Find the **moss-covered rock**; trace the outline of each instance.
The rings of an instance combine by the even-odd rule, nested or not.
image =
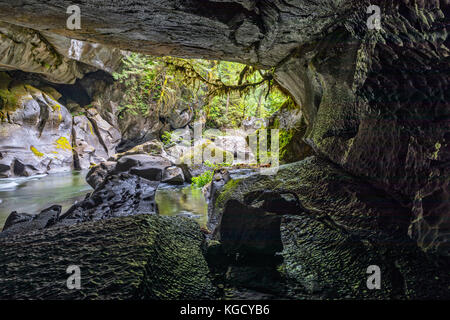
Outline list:
[[[85,223],[70,227],[52,228],[30,234],[0,240],[0,257],[2,264],[0,271],[0,296],[4,299],[201,299],[214,298],[215,290],[210,281],[208,268],[203,255],[204,238],[198,225],[193,221],[183,218],[138,215],[137,216]],[[70,275],[65,272],[70,265],[80,266],[81,276],[81,290],[69,290],[66,285],[66,281]]]
[[[206,160],[210,161],[211,163],[218,164],[226,162],[232,163],[234,159],[234,155],[230,152],[218,147],[210,140],[205,139],[200,143],[197,144],[184,154],[179,160],[179,162],[189,165],[193,165],[197,164],[197,161],[203,162]],[[205,159],[205,156],[212,157],[209,159]]]

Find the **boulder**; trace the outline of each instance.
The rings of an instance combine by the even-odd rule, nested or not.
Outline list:
[[[3,227],[2,231],[6,231],[6,230],[14,225],[20,224],[31,221],[33,219],[33,215],[26,213],[19,213],[15,211],[13,211],[7,218]]]
[[[155,181],[159,181],[162,179],[164,170],[173,164],[167,159],[163,157],[159,156],[151,156],[143,154],[137,154],[135,155],[128,155],[121,158],[117,161],[117,164],[113,172],[115,173],[124,172],[130,172],[130,173],[144,178],[150,180]]]
[[[86,115],[92,125],[92,129],[97,136],[102,147],[107,155],[105,159],[107,159],[115,153],[117,145],[119,144],[121,139],[121,135],[120,131],[102,117],[98,110],[94,108],[87,109]]]
[[[184,109],[185,106],[179,103],[171,111],[171,112],[168,116],[168,121],[171,126],[172,129],[177,129],[185,127],[190,123],[193,118],[193,112],[191,108],[188,108]]]
[[[157,155],[164,156],[166,157],[167,155],[164,149],[164,145],[159,141],[155,139],[153,140],[152,140],[136,146],[124,152],[116,154],[109,159],[109,160],[116,161],[124,156],[139,154]]]
[[[163,176],[161,181],[165,183],[178,185],[176,184],[183,184],[185,181],[182,169],[178,167],[174,166],[165,169],[164,172]]]
[[[256,161],[255,157],[249,147],[247,143],[246,137],[243,132],[242,135],[228,135],[232,132],[227,132],[227,135],[219,136],[215,137],[214,143],[217,147],[222,149],[233,154],[234,159],[233,162],[237,164],[238,163],[255,163]],[[238,133],[237,131],[233,133]]]
[[[253,268],[253,272],[242,271],[241,276],[277,273],[279,285],[257,289],[292,298],[383,299],[446,298],[450,296],[448,288],[449,277],[443,260],[441,268],[429,261],[414,241],[407,237],[407,231],[411,216],[410,211],[394,198],[359,179],[353,177],[326,161],[313,156],[302,161],[280,167],[278,173],[272,176],[253,174],[246,177],[230,178],[222,188],[212,194],[207,227],[212,233],[212,239],[221,242],[221,248],[228,259],[228,266]],[[382,271],[382,290],[367,290],[367,268],[372,265],[378,265]],[[270,273],[263,267],[269,265],[273,266]]]
[[[105,136],[102,136],[106,131],[101,132],[95,128],[97,127],[95,120],[89,118],[83,115],[73,117],[73,127],[72,132],[74,144],[74,167],[80,170],[87,169],[107,160],[111,155],[115,153],[115,147],[118,143],[117,136],[113,144],[107,147],[104,141],[108,141]],[[111,132],[117,131],[117,130],[110,128]]]
[[[124,172],[129,170],[134,167],[150,166],[154,165],[163,168],[171,166],[171,162],[163,157],[159,156],[152,156],[145,154],[136,154],[134,155],[129,155],[122,157],[117,161],[117,165],[115,169],[118,172]]]
[[[117,163],[112,161],[106,161],[108,162],[103,162],[91,168],[86,176],[86,180],[91,187],[95,189],[101,184],[110,172],[115,168]]]

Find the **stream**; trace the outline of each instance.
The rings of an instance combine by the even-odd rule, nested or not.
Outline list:
[[[87,172],[74,172],[62,173],[36,176],[23,178],[14,178],[0,179],[0,232],[6,220],[10,213],[14,211],[36,214],[52,205],[57,204],[62,206],[62,214],[66,211],[76,202],[84,199],[87,193],[94,191],[87,183],[85,179]],[[202,226],[206,225],[207,213],[207,204],[201,190],[191,188],[190,185],[178,186],[177,187],[161,184],[156,193],[156,200],[160,215],[174,216],[179,215],[189,217],[195,219]]]

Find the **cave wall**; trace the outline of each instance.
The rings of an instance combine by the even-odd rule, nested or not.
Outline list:
[[[447,86],[449,82],[448,39],[446,5],[424,7],[395,3],[384,5],[388,13],[383,18],[383,31],[367,31],[355,20],[350,20],[345,27],[334,31],[322,40],[305,44],[289,57],[284,65],[278,69],[277,78],[293,95],[302,108],[309,127],[304,139],[317,153],[329,159],[354,175],[366,178],[370,183],[387,191],[416,214],[409,231],[410,235],[416,238],[424,249],[448,255],[448,251],[443,244],[449,242],[450,212],[449,192],[450,130],[450,107]]]

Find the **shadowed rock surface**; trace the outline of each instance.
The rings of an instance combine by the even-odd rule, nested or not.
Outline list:
[[[209,270],[202,254],[203,236],[197,224],[189,219],[141,215],[130,217],[118,218],[89,223],[85,223],[70,227],[52,228],[22,236],[17,236],[0,240],[0,296],[4,299],[201,299],[214,298],[215,290],[208,277]],[[69,276],[65,270],[71,265],[78,265],[81,270],[81,290],[67,290],[66,281]]]
[[[320,298],[344,299],[348,298],[383,299],[448,299],[450,295],[448,269],[448,261],[442,258],[440,267],[431,262],[420,249],[406,234],[411,216],[411,212],[383,191],[374,188],[362,180],[348,175],[326,160],[311,157],[300,162],[282,166],[276,176],[253,175],[246,178],[229,180],[221,190],[210,213],[210,223],[216,221],[217,225],[209,225],[214,241],[220,241],[219,249],[223,260],[218,267],[211,259],[213,270],[222,270],[225,283],[242,287],[263,292],[270,292],[277,296],[303,299]],[[382,271],[382,290],[368,290],[366,284],[367,277],[366,272],[369,265],[379,265]],[[266,276],[273,280],[263,280]]]
[[[201,1],[177,1],[173,0],[133,1],[124,0],[115,2],[84,0],[77,3],[82,11],[82,29],[73,31],[66,29],[67,13],[60,8],[66,8],[74,3],[64,0],[48,2],[29,1],[16,5],[6,1],[0,1],[0,20],[22,25],[39,30],[44,30],[71,38],[108,44],[114,47],[157,55],[190,56],[237,61],[265,66],[274,66],[287,56],[298,44],[313,39],[325,31],[335,28],[335,22],[349,10],[355,8],[355,1],[284,1]]]

